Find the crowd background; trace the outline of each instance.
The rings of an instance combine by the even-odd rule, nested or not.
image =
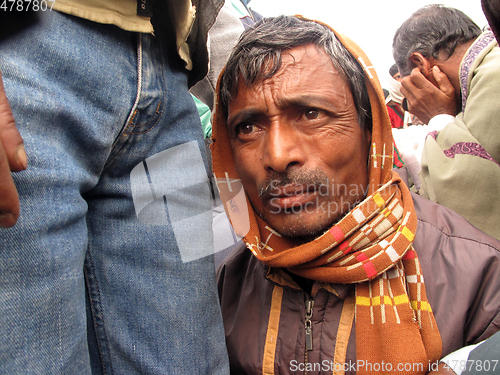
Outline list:
[[[487,21],[482,10],[480,0],[462,0],[433,2],[429,0],[409,0],[397,1],[383,0],[379,1],[359,0],[345,1],[333,0],[313,0],[309,1],[295,0],[251,0],[250,8],[265,16],[277,16],[281,14],[294,15],[299,14],[309,18],[318,20],[334,27],[353,40],[363,49],[373,64],[383,88],[388,88],[388,73],[390,68],[394,63],[392,55],[392,39],[397,29],[405,19],[418,9],[427,4],[438,3],[456,8],[464,12],[481,28],[487,25]]]
[[[386,87],[386,81],[390,79],[391,75],[395,80],[396,78],[389,68],[394,64],[392,57],[392,53],[390,45],[392,44],[392,37],[397,26],[401,24],[402,20],[406,19],[408,15],[418,8],[427,3],[427,1],[425,2],[414,1],[410,3],[386,4],[383,2],[377,2],[375,5],[368,1],[356,2],[352,2],[349,4],[337,4],[337,2],[315,1],[306,3],[302,2],[294,1],[283,2],[279,1],[264,4],[264,3],[258,0],[252,3],[252,8],[258,12],[266,15],[267,16],[272,16],[278,14],[300,14],[313,19],[317,19],[331,25],[334,25],[336,29],[344,33],[358,43],[373,59],[373,66],[363,66],[365,73],[373,80],[377,80],[371,76],[370,71],[375,71],[379,77],[383,87]],[[471,17],[480,27],[484,27],[487,23],[485,18],[482,14],[479,0],[477,0],[472,3],[463,2],[458,5],[456,1],[454,4],[447,4],[462,10]],[[230,20],[236,25],[238,30],[237,33],[241,32],[241,29],[249,25],[244,21],[255,22],[254,16],[251,11],[247,14],[248,9],[246,7],[248,0],[241,0],[241,4],[238,0],[234,0],[233,4],[236,3],[239,7],[243,3],[245,6],[241,14],[238,14],[238,18]],[[196,119],[198,114],[203,119],[203,114],[208,114],[212,106],[209,99],[206,104],[207,108],[203,110],[198,104],[198,111],[196,112],[191,104],[190,110],[191,118]],[[213,78],[217,77],[217,68],[214,62],[216,62],[215,53],[215,33],[216,27],[212,31],[212,42],[214,42],[214,46],[210,46],[212,52],[211,57],[212,62],[211,67],[214,72]],[[217,360],[214,366],[225,367],[225,354],[222,349],[217,353],[220,355],[220,362]],[[412,175],[407,158],[405,161],[411,177],[416,187],[416,191],[419,192],[417,181],[415,178],[418,174]],[[201,100],[206,98],[202,96],[206,91],[200,92],[196,92],[196,90],[192,90],[191,94]],[[210,123],[207,119],[207,124],[204,128],[205,134],[205,138],[209,138],[211,127]],[[198,138],[195,142],[199,142],[200,153],[203,153],[203,139],[199,133]],[[215,324],[215,331],[220,334],[221,333],[220,324]],[[177,369],[185,366],[176,366],[167,359],[168,364]],[[91,290],[91,294],[92,303],[98,304]],[[183,91],[186,96],[188,96],[186,85],[182,85]],[[177,56],[174,57],[169,55],[168,60],[177,61]],[[178,102],[188,103],[192,104],[190,100],[184,100],[182,99]],[[208,354],[207,357],[214,358],[219,358],[217,355]],[[218,345],[213,352],[217,352],[217,348],[221,349],[223,345]],[[83,347],[82,353],[87,356],[86,352],[87,348]],[[216,299],[212,298],[211,306],[215,308],[216,304],[212,302]],[[196,315],[194,311],[193,314],[186,314],[187,317],[192,317]],[[153,317],[151,321],[164,320]],[[8,343],[4,343],[7,348],[13,346]],[[194,323],[189,323],[184,326],[190,327]],[[227,6],[231,6],[229,0],[226,0]],[[405,151],[400,154],[404,160]],[[220,344],[224,340],[214,340]],[[160,358],[165,358],[164,354],[157,356]],[[194,364],[195,368],[200,368],[199,364]],[[188,274],[198,275],[197,272],[192,272]],[[353,15],[353,17],[345,17],[346,14]],[[205,285],[203,281],[196,285]],[[127,346],[132,343],[127,339]],[[158,106],[155,113],[159,115]],[[212,268],[210,267],[202,267],[206,270]],[[17,108],[19,113],[23,113],[23,111]],[[8,69],[1,69],[4,71],[8,72]],[[133,120],[135,117],[135,111],[132,118]],[[392,138],[389,135],[388,137],[392,142]],[[218,18],[222,22],[222,16]],[[149,220],[146,224],[152,224]],[[210,288],[210,282],[206,285]],[[215,312],[214,316],[218,316],[217,312]],[[97,250],[101,248],[96,245]],[[183,263],[187,261],[182,258]],[[200,347],[204,345],[199,342]],[[204,305],[201,302],[198,306]],[[79,330],[84,333],[86,330]],[[142,59],[137,60],[142,63]],[[8,79],[8,74],[4,76]],[[192,121],[192,123],[197,123],[197,121]],[[182,250],[180,245],[178,245],[180,250]],[[153,249],[156,247],[152,246],[150,247]],[[196,246],[202,248],[205,246]],[[95,327],[99,328],[97,323]],[[175,68],[175,64],[171,66]],[[385,104],[389,104],[387,100]],[[131,192],[135,192],[133,188]],[[175,226],[173,222],[171,226]],[[181,251],[179,255],[183,255]],[[89,283],[89,279],[85,282]],[[200,295],[204,295],[204,293],[200,293]],[[152,331],[146,329],[144,331]],[[88,355],[92,356],[92,352]],[[205,213],[210,211],[205,210]],[[406,125],[408,123],[404,120]],[[190,258],[189,261],[194,260]],[[79,284],[82,286],[83,282]],[[107,262],[101,262],[104,264]],[[193,335],[195,338],[197,335]],[[183,340],[179,340],[181,343]],[[19,364],[15,366],[19,367]],[[346,19],[348,23],[346,24]],[[17,101],[22,102],[22,100]],[[90,268],[87,264],[86,266]]]

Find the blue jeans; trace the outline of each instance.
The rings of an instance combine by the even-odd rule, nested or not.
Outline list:
[[[187,79],[174,50],[166,48],[155,36],[126,32],[114,26],[98,24],[52,11],[38,13],[39,23],[0,43],[0,65],[7,94],[28,154],[28,170],[14,175],[21,201],[21,216],[15,228],[0,230],[0,374],[220,374],[229,373],[222,322],[216,293],[211,230],[211,204],[202,131],[195,105],[187,89]]]

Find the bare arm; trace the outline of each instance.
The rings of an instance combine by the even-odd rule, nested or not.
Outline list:
[[[12,227],[17,221],[20,208],[18,194],[12,178],[11,172],[17,172],[26,169],[27,165],[27,158],[24,150],[23,141],[16,127],[14,118],[4,90],[2,79],[0,73],[0,227]]]

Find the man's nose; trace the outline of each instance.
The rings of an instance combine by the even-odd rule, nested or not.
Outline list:
[[[304,143],[303,143],[299,132],[292,128],[285,125],[277,124],[270,127],[270,129],[266,135],[266,139],[264,149],[263,163],[266,171],[282,173],[292,166],[301,166],[305,161]]]

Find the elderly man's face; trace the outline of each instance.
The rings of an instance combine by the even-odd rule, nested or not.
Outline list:
[[[352,95],[348,86],[327,55],[311,44],[287,50],[282,56],[282,68],[272,77],[248,87],[240,81],[236,98],[228,104],[228,128],[236,167],[246,192],[255,211],[274,229],[286,237],[307,237],[319,235],[352,209],[365,196],[368,183],[367,165],[370,137],[370,132],[360,128]]]

